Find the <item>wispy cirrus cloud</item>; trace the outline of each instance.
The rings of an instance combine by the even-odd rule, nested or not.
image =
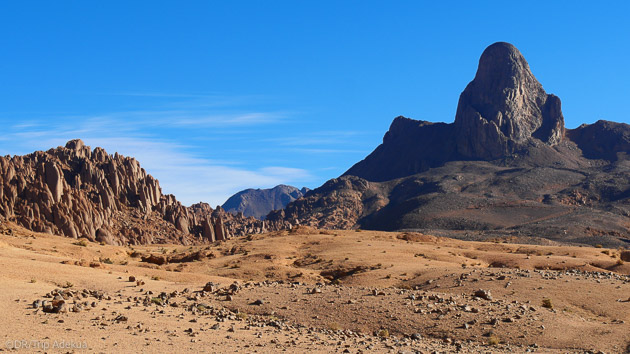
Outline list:
[[[5,136],[6,141],[15,143],[23,154],[35,150],[46,150],[51,147],[62,146],[69,140],[79,137],[90,147],[103,147],[110,153],[116,152],[136,158],[147,172],[159,180],[164,193],[173,194],[186,205],[201,201],[217,205],[221,204],[235,192],[248,188],[265,188],[279,184],[290,184],[294,181],[312,178],[309,172],[303,169],[279,166],[271,166],[255,169],[240,167],[238,161],[215,160],[197,156],[189,151],[191,147],[163,139],[140,136],[103,136],[101,132],[88,129],[66,130],[57,130],[18,132]]]
[[[325,176],[336,175],[346,169],[338,160],[341,155],[353,161],[353,156],[365,154],[365,146],[360,142],[366,133],[361,131],[318,130],[317,117],[304,118],[305,113],[279,109],[272,99],[262,96],[240,96],[234,97],[210,94],[176,94],[153,92],[116,93],[115,95],[130,97],[137,109],[65,114],[24,112],[16,119],[0,112],[0,120],[6,128],[0,138],[0,154],[24,154],[63,145],[69,140],[79,138],[93,148],[99,146],[110,152],[135,157],[146,171],[158,179],[165,193],[173,194],[186,205],[205,200],[213,205],[221,204],[232,194],[247,188],[269,188],[279,184],[315,187],[325,179],[312,171]],[[330,167],[334,163],[341,167]]]
[[[311,178],[310,172],[302,169],[277,166],[270,166],[257,169],[250,169],[239,167],[239,163],[234,161],[215,160],[199,157],[187,151],[187,147],[179,144],[157,139],[142,139],[126,137],[122,138],[93,138],[89,137],[84,140],[86,144],[93,146],[101,146],[110,151],[117,151],[125,155],[135,157],[147,171],[159,180],[164,192],[173,194],[186,205],[201,201],[209,202],[213,205],[220,205],[230,196],[236,192],[248,188],[264,188],[294,181]]]
[[[25,154],[37,150],[46,150],[52,147],[65,145],[68,140],[79,138],[92,147],[103,147],[110,153],[117,152],[124,155],[135,157],[146,171],[159,179],[164,192],[173,194],[186,205],[201,201],[216,205],[221,204],[232,194],[245,188],[266,188],[278,185],[307,180],[313,176],[306,170],[287,166],[265,166],[261,167],[243,166],[241,162],[223,158],[219,152],[208,155],[202,152],[215,150],[212,146],[195,144],[190,138],[201,135],[208,129],[217,137],[229,129],[235,129],[235,135],[244,128],[277,124],[289,115],[285,113],[254,111],[215,112],[206,110],[182,109],[149,109],[89,115],[69,115],[34,117],[8,126],[0,141],[0,154]]]

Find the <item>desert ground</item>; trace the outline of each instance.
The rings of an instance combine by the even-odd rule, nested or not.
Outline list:
[[[630,263],[620,259],[621,250],[591,247],[526,245],[496,242],[471,242],[414,233],[351,230],[343,231],[319,230],[303,227],[234,239],[203,246],[160,245],[144,246],[113,246],[28,231],[8,222],[0,225],[0,331],[1,351],[14,352],[248,352],[386,352],[401,353],[590,352],[621,353],[630,350]]]

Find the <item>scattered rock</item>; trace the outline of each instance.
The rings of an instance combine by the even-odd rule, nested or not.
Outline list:
[[[492,300],[492,297],[490,291],[480,289],[476,291],[475,290],[474,296],[480,298],[490,301]]]

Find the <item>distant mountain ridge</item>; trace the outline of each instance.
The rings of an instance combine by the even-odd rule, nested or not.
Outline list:
[[[454,123],[435,123],[398,117],[392,123],[381,144],[363,160],[357,163],[340,177],[330,180],[301,199],[291,203],[283,210],[270,213],[267,218],[272,228],[307,225],[325,228],[360,228],[380,230],[427,230],[433,233],[469,239],[482,239],[490,237],[545,238],[565,242],[607,245],[613,247],[630,245],[630,158],[630,125],[604,121],[572,129],[565,129],[560,99],[546,92],[534,76],[520,51],[509,43],[499,42],[489,46],[481,55],[477,72],[460,96]]]
[[[282,209],[289,203],[305,195],[310,190],[304,186],[301,190],[293,186],[283,185],[279,185],[275,187],[267,189],[247,189],[239,192],[230,197],[222,206],[225,211],[235,213],[242,212],[245,217],[254,217],[259,219],[263,218],[270,212],[274,210]]]

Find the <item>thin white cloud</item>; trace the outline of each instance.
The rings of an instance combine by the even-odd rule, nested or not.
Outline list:
[[[92,132],[81,137],[85,144],[93,147],[102,147],[109,153],[117,152],[123,155],[136,158],[147,172],[159,180],[164,193],[173,194],[184,204],[188,205],[201,201],[207,202],[214,206],[221,204],[234,193],[247,188],[267,188],[280,184],[290,184],[294,181],[302,181],[312,178],[309,172],[303,169],[284,167],[268,167],[252,170],[226,165],[226,161],[217,161],[196,157],[187,152],[184,146],[175,143],[153,139],[130,137],[99,137]],[[25,133],[20,135],[23,147],[28,146],[31,150],[45,150],[54,146],[63,146],[67,140],[78,137],[64,132],[49,132],[47,139],[41,139],[40,134],[32,135],[30,139],[24,140]]]
[[[312,178],[309,172],[301,169],[282,167],[267,167],[256,170],[251,170],[218,164],[214,161],[193,156],[183,150],[182,146],[167,142],[133,138],[99,139],[93,139],[87,138],[84,143],[94,146],[101,146],[109,151],[117,151],[123,155],[135,157],[146,171],[158,179],[165,193],[173,194],[183,203],[187,205],[201,201],[207,202],[214,206],[221,204],[234,193],[247,188],[266,188],[281,184],[289,184],[294,181]]]
[[[171,120],[167,123],[177,126],[203,126],[207,127],[226,126],[247,126],[274,123],[280,122],[281,120],[285,119],[286,114],[279,112],[275,113],[259,112],[251,112],[253,113],[233,114],[224,114],[189,116],[191,115],[182,116],[177,119]]]
[[[212,206],[222,204],[230,195],[247,188],[267,188],[277,185],[313,179],[307,170],[280,166],[270,166],[258,169],[249,169],[237,166],[238,161],[215,160],[194,154],[195,146],[179,143],[175,140],[166,138],[158,138],[147,128],[162,124],[167,127],[175,127],[181,124],[190,124],[189,129],[196,129],[201,126],[238,126],[268,123],[276,118],[274,113],[252,113],[215,116],[204,116],[205,120],[187,117],[188,121],[173,119],[173,112],[159,112],[143,111],[100,115],[87,118],[75,117],[63,117],[45,122],[13,125],[2,137],[4,147],[11,145],[11,154],[25,154],[37,150],[46,150],[52,147],[63,146],[68,140],[80,138],[91,147],[103,147],[109,153],[117,152],[123,155],[136,158],[144,169],[159,180],[164,193],[173,194],[183,203],[187,205],[200,201],[209,202]]]
[[[202,201],[215,205],[222,204],[230,195],[247,188],[269,188],[279,184],[301,185],[316,183],[320,180],[307,170],[289,165],[295,163],[304,165],[304,161],[297,156],[320,157],[315,155],[363,153],[357,136],[366,133],[358,131],[312,131],[304,128],[296,134],[296,125],[280,130],[301,113],[265,109],[274,98],[256,97],[229,97],[217,95],[146,93],[120,93],[131,96],[157,97],[156,104],[145,109],[85,115],[32,115],[7,125],[7,129],[0,138],[0,152],[23,154],[64,145],[68,140],[79,138],[92,147],[104,147],[106,151],[136,158],[147,172],[159,180],[164,193],[173,194],[186,205]],[[257,160],[257,156],[264,156],[267,165]],[[251,161],[256,167],[244,165],[244,161]],[[261,129],[270,134],[262,136]],[[3,114],[3,121],[11,121]]]

